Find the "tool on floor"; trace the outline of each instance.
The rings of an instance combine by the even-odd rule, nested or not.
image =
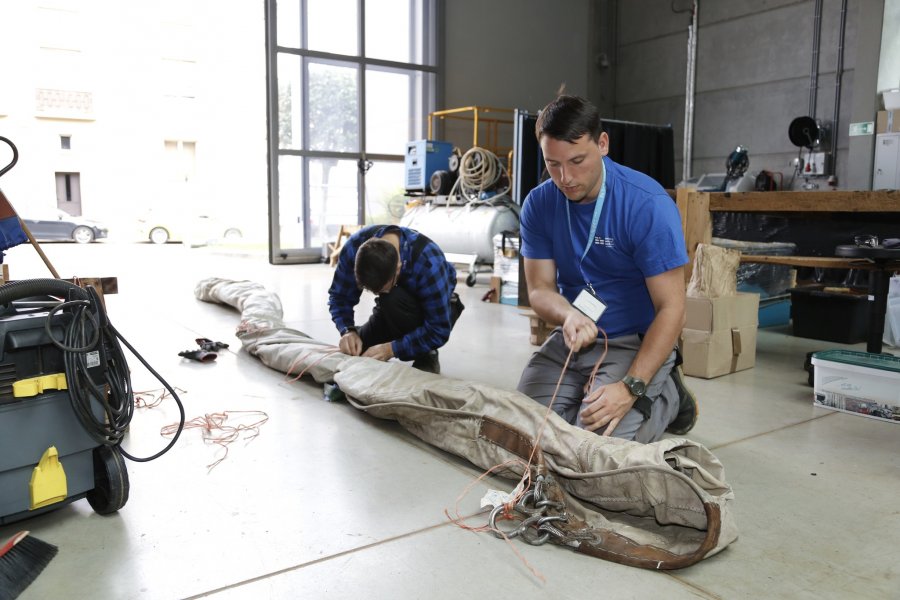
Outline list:
[[[200,349],[198,350],[185,350],[178,353],[179,356],[187,359],[206,363],[215,361],[217,358],[217,353]]]
[[[228,344],[218,341],[213,341],[207,338],[198,338],[194,341],[199,345],[201,349],[210,352],[215,352],[221,349],[226,349],[230,346]]]
[[[200,346],[200,350],[185,350],[177,354],[184,358],[201,362],[212,362],[216,360],[218,355],[217,351],[221,349],[226,349],[230,346],[226,343],[217,341],[213,341],[207,338],[196,338],[196,343]]]
[[[22,531],[10,538],[0,549],[0,598],[13,600],[18,597],[36,578],[56,555],[58,551],[57,547],[32,536],[29,531]]]
[[[89,284],[84,287],[61,279],[43,255],[48,267],[57,279],[36,279],[8,282],[5,267],[0,292],[0,438],[4,445],[0,457],[0,525],[34,516],[85,497],[98,514],[116,513],[128,500],[129,482],[123,457],[138,462],[153,460],[168,451],[178,438],[177,434],[161,451],[149,457],[134,457],[120,446],[134,412],[134,394],[122,344],[172,393],[180,412],[180,424],[184,426],[184,408],[172,389],[110,323],[99,292]],[[14,150],[14,160],[0,174],[6,173],[18,157],[13,143],[3,138]],[[5,196],[1,197],[0,210],[6,204],[15,213]]]

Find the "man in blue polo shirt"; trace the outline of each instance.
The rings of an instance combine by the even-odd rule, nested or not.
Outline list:
[[[681,435],[693,428],[698,412],[695,398],[684,385],[675,347],[684,323],[685,291],[683,266],[688,261],[679,213],[674,202],[662,187],[651,178],[608,159],[609,137],[602,131],[598,109],[584,98],[562,95],[542,109],[535,128],[550,179],[529,192],[521,213],[521,248],[531,307],[547,322],[558,326],[526,365],[517,389],[544,404],[549,405],[568,359],[553,409],[569,422],[597,433],[645,442],[658,440],[666,430]],[[595,375],[591,375],[599,359],[603,358]]]
[[[390,225],[372,225],[353,234],[342,247],[329,293],[329,308],[333,321],[341,335],[339,346],[343,353],[353,356],[364,356],[386,361],[393,357],[413,361],[413,367],[433,373],[440,373],[438,349],[448,341],[453,326],[464,308],[455,290],[457,277],[455,268],[446,259],[441,249],[427,237],[411,229]],[[376,295],[375,307],[369,320],[358,328],[354,325],[354,308],[358,303],[364,288]]]

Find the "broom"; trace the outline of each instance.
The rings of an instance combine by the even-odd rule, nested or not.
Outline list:
[[[35,579],[58,553],[58,547],[30,536],[28,531],[22,531],[10,538],[0,549],[0,599],[4,600],[17,598]]]

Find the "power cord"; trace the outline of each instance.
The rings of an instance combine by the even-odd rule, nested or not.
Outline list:
[[[173,447],[184,428],[185,414],[183,405],[174,389],[147,362],[109,321],[97,292],[91,287],[86,287],[88,298],[64,301],[50,309],[45,324],[45,329],[52,342],[63,354],[67,384],[73,410],[86,432],[98,443],[118,447],[124,457],[136,462],[147,462],[160,457]],[[132,456],[121,447],[122,440],[129,427],[134,411],[134,394],[129,371],[119,340],[173,396],[180,413],[180,421],[172,439],[162,450],[151,456],[143,458]],[[56,314],[61,314],[62,321],[66,321],[62,342],[54,337],[51,324]],[[101,406],[103,414],[98,416],[94,410]]]

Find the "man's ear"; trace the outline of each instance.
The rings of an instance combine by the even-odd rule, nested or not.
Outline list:
[[[601,132],[598,141],[598,146],[602,157],[608,155],[609,149],[609,138],[606,132]]]

